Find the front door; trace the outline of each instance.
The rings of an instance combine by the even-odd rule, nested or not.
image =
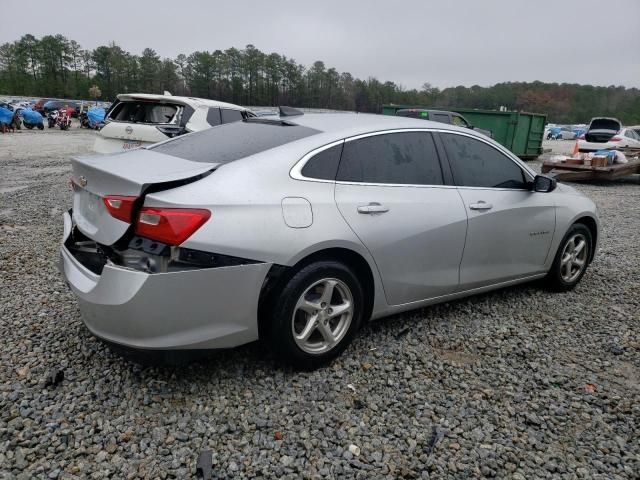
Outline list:
[[[555,207],[551,195],[532,191],[530,187],[531,176],[515,161],[488,143],[464,134],[440,134],[446,148],[453,175],[468,216],[468,230],[460,272],[460,288],[464,290],[524,277],[542,272],[549,251],[555,228]]]
[[[379,134],[345,142],[336,183],[335,198],[342,215],[372,255],[380,272],[387,300],[390,305],[405,304],[454,292],[458,287],[459,266],[462,256],[467,225],[465,208],[456,189],[451,186],[444,186],[442,172],[431,133],[423,131]]]

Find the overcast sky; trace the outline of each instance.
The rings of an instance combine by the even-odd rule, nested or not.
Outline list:
[[[113,41],[127,50],[138,54],[146,47],[151,47],[164,57],[201,50],[224,49],[252,44],[264,52],[283,54],[307,66],[317,60],[360,78],[374,76],[381,80],[390,80],[407,88],[419,88],[425,81],[439,87],[478,84],[484,86],[505,81],[543,81],[640,87],[640,0],[318,0],[223,1],[209,0],[65,0],[61,2],[36,0],[0,0],[3,21],[0,30],[0,43],[16,40],[26,32],[38,36],[60,33],[89,49]]]

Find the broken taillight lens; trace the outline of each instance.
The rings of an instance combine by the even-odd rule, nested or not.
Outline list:
[[[103,201],[110,215],[117,219],[128,223],[132,223],[132,215],[134,204],[138,197],[132,196],[106,195],[108,196],[103,197]]]
[[[205,223],[211,217],[211,211],[203,209],[161,208],[151,207],[143,207],[139,213],[135,229],[136,235],[154,240],[170,245],[180,245]]]

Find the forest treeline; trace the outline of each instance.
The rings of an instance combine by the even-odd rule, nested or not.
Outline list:
[[[119,92],[160,93],[166,90],[175,94],[210,98],[250,106],[286,105],[380,113],[383,104],[389,103],[447,108],[472,108],[497,109],[503,105],[506,109],[546,113],[551,121],[569,123],[587,122],[593,116],[615,116],[627,124],[640,124],[640,89],[617,86],[601,87],[587,85],[534,82],[504,82],[490,87],[462,86],[439,89],[428,84],[428,69],[425,67],[425,82],[421,89],[407,89],[391,81],[381,81],[375,78],[360,79],[317,61],[310,66],[301,65],[294,60],[278,53],[264,53],[252,45],[239,49],[197,51],[172,58],[162,58],[154,49],[146,48],[141,55],[133,54],[112,43],[89,50],[62,35],[49,35],[38,38],[28,33],[18,40],[0,45],[0,94],[63,98],[88,98],[88,90],[94,84],[100,88],[103,100],[113,100]]]

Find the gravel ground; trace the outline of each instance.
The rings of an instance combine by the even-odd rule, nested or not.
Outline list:
[[[640,478],[640,282],[639,273],[640,182],[637,178],[577,187],[597,201],[603,224],[601,247],[594,263],[574,293],[548,294],[536,285],[521,286],[392,317],[368,325],[342,357],[326,368],[303,374],[279,366],[257,343],[181,367],[143,368],[110,352],[84,328],[75,302],[56,269],[58,243],[62,232],[61,212],[70,204],[68,155],[89,151],[94,133],[75,129],[71,132],[49,131],[0,135],[0,325],[3,343],[0,358],[0,478],[191,478],[198,454],[206,448],[212,451],[216,478],[256,477],[279,478],[598,478],[607,479]]]

